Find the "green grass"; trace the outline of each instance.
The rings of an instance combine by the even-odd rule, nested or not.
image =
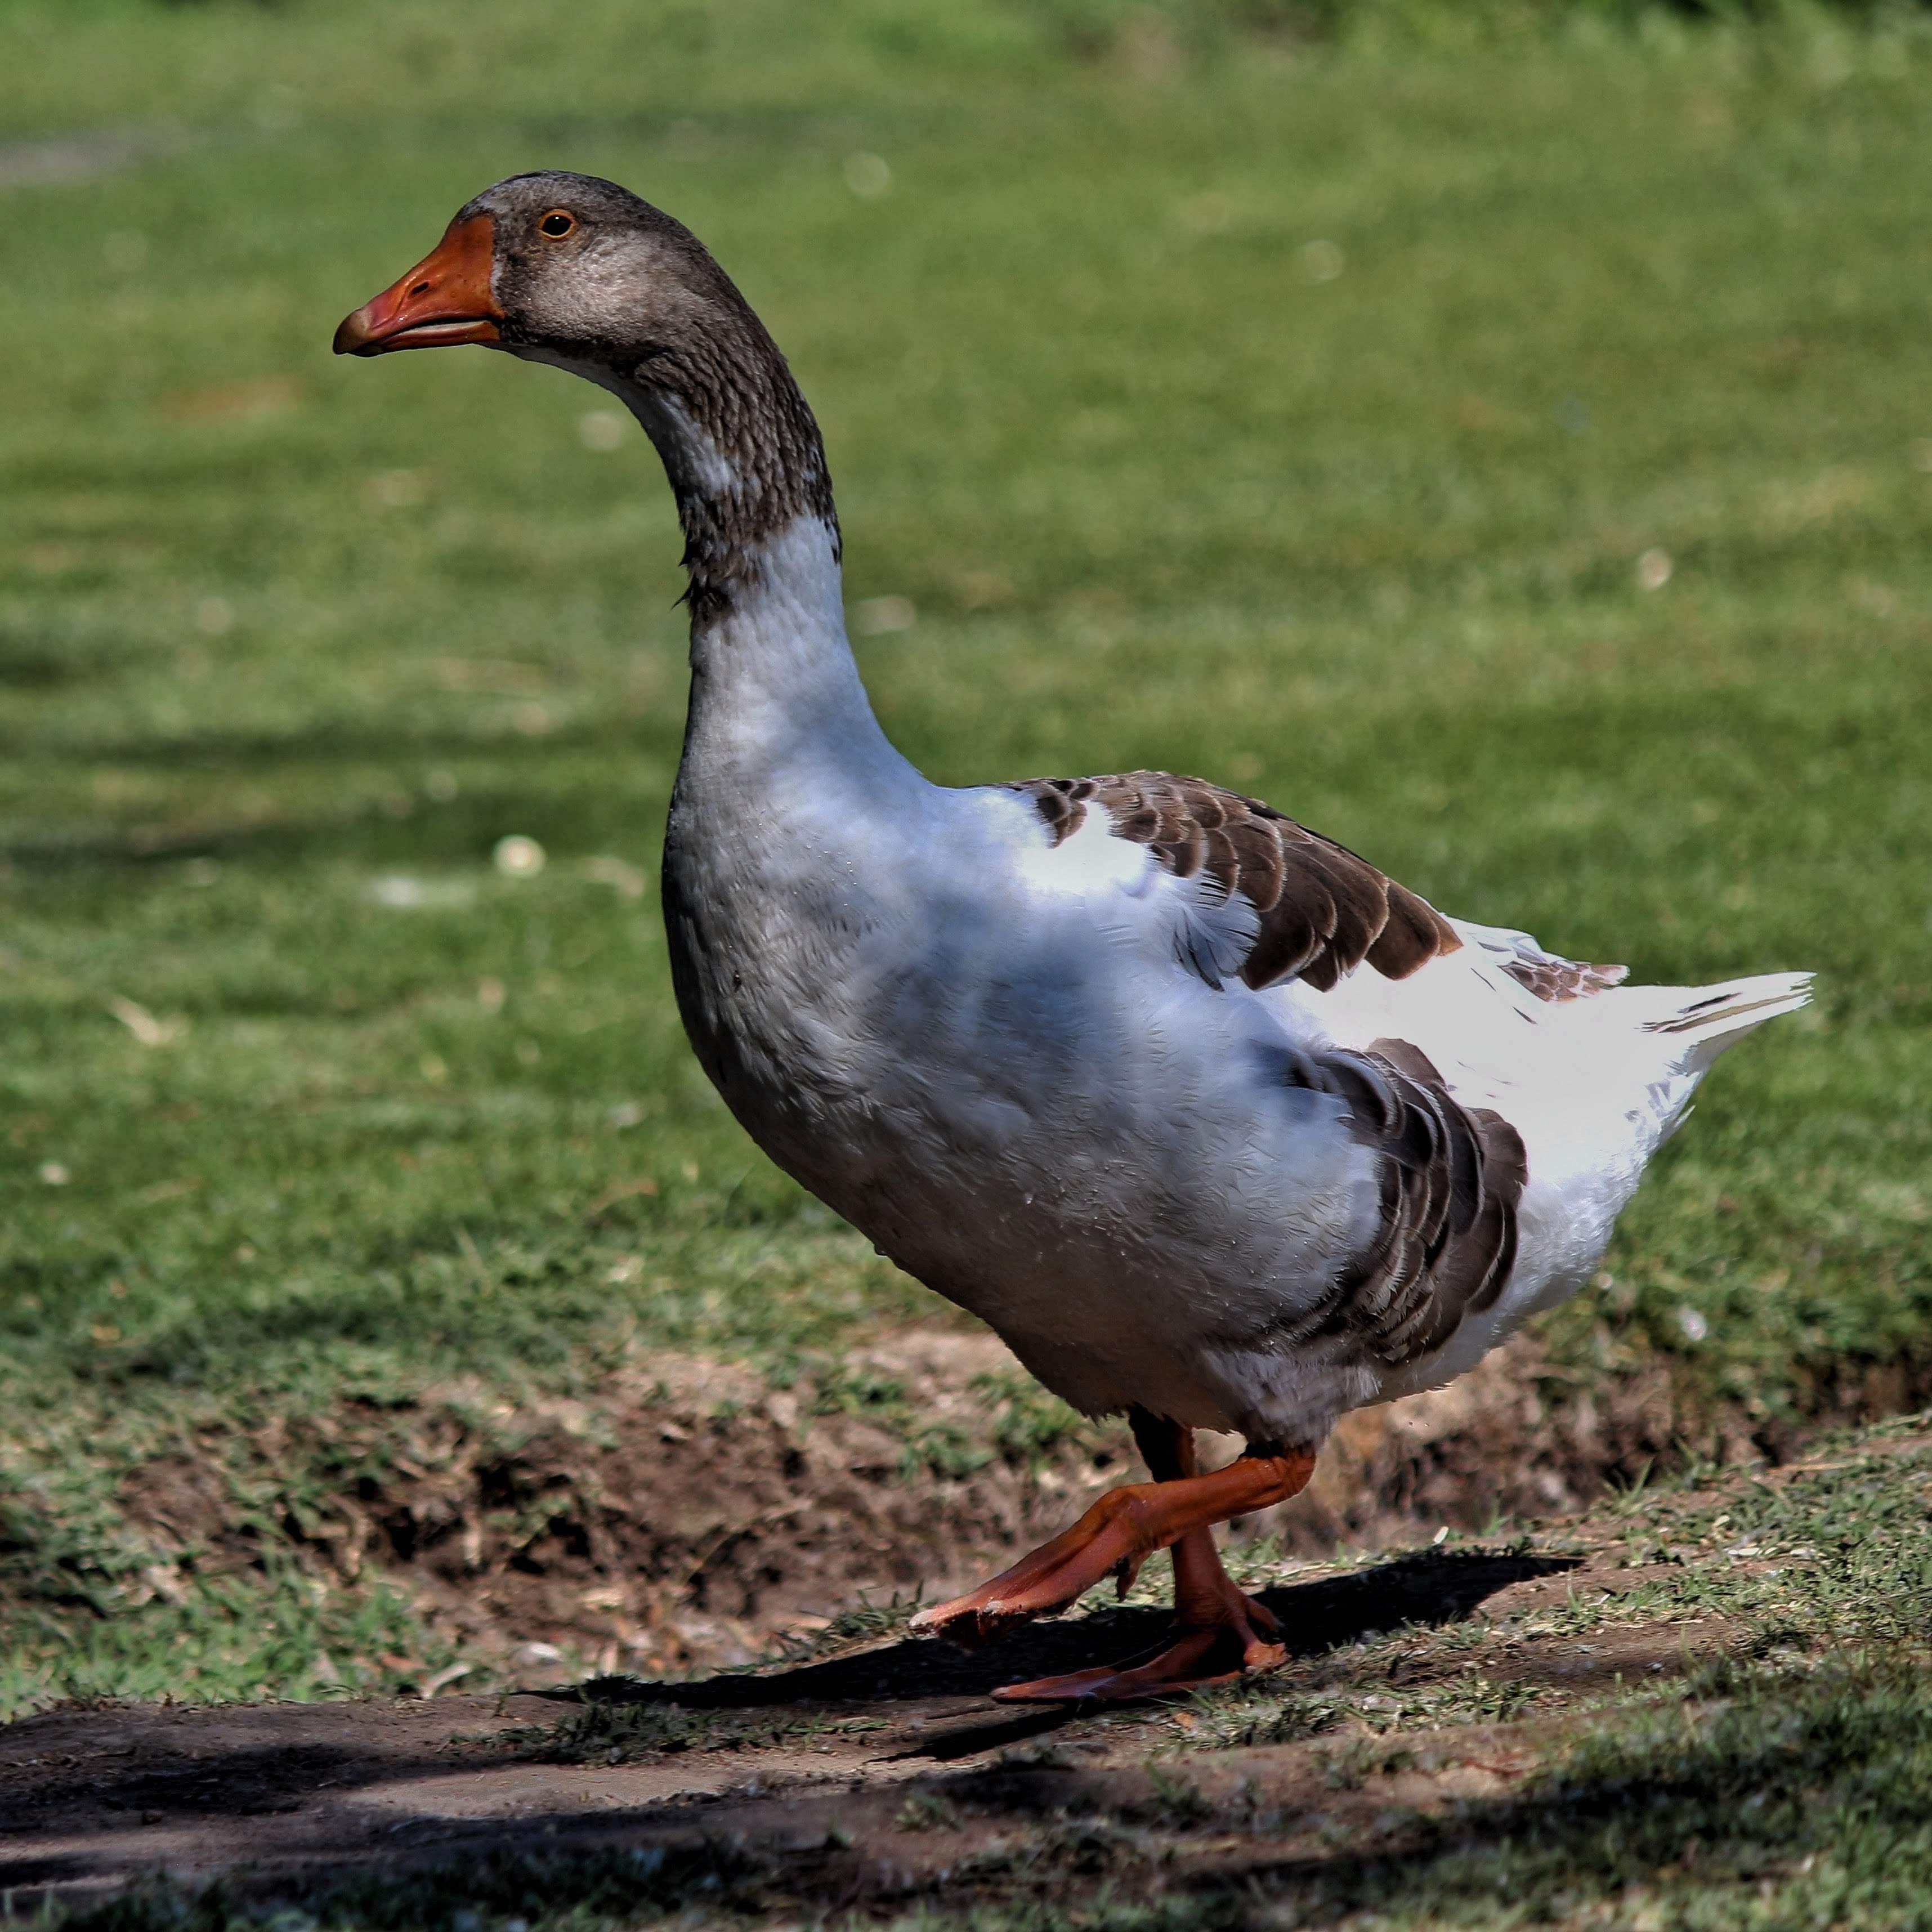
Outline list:
[[[632,183],[704,234],[774,327],[825,423],[857,598],[908,598],[917,622],[860,646],[887,729],[943,780],[1162,764],[1238,782],[1360,848],[1443,905],[1662,980],[1813,966],[1821,998],[1727,1061],[1619,1234],[1610,1288],[1550,1324],[1561,1356],[1594,1374],[1655,1360],[1770,1426],[1918,1384],[1932,1316],[1926,703],[1932,696],[1932,378],[1921,172],[1932,46],[1910,20],[1858,33],[1807,14],[1764,31],[1553,29],[1438,52],[1370,34],[1332,50],[1132,30],[1084,37],[1074,10],[980,4],[510,7],[322,0],[279,8],[17,0],[0,19],[0,104],[12,139],[128,138],[131,158],[89,179],[2,185],[22,345],[0,368],[0,1706],[81,1692],[314,1693],[313,1653],[419,1656],[405,1606],[364,1588],[315,1601],[282,1552],[308,1495],[351,1480],[304,1420],[442,1389],[593,1394],[610,1367],[668,1348],[728,1355],[779,1375],[935,1305],[764,1163],[703,1085],[670,1007],[653,874],[682,704],[674,520],[646,446],[585,447],[592,392],[482,354],[348,366],[326,352],[334,320],[422,254],[466,195],[521,166],[585,167]],[[179,1444],[295,1444],[235,1511],[260,1561],[155,1592],[116,1486],[131,1462]],[[492,867],[508,833],[548,853],[535,878]],[[852,156],[884,157],[891,191],[854,194]],[[1655,548],[1672,574],[1646,592],[1636,561]],[[908,1445],[955,1467],[974,1444]]]

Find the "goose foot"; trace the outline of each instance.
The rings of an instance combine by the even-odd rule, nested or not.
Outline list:
[[[920,1612],[910,1622],[914,1634],[940,1636],[971,1648],[1021,1623],[1064,1610],[1111,1574],[1124,1597],[1148,1556],[1177,1545],[1177,1604],[1184,1633],[1176,1647],[1198,1664],[1239,1628],[1244,1668],[1251,1637],[1262,1651],[1270,1648],[1249,1628],[1260,1611],[1233,1588],[1215,1556],[1210,1529],[1216,1522],[1265,1508],[1298,1492],[1313,1472],[1314,1456],[1305,1452],[1250,1453],[1222,1469],[1202,1475],[1194,1466],[1192,1431],[1136,1411],[1131,1414],[1136,1437],[1156,1480],[1120,1486],[1096,1499],[1077,1523],[974,1592]]]
[[[992,1695],[1008,1702],[1127,1702],[1206,1688],[1279,1667],[1287,1659],[1276,1620],[1264,1606],[1240,1591],[1222,1567],[1210,1529],[1202,1526],[1174,1544],[1176,1624],[1169,1640],[1150,1658],[998,1688]]]
[[[1064,1610],[1110,1574],[1115,1577],[1118,1594],[1125,1596],[1145,1558],[1174,1538],[1161,1534],[1172,1506],[1162,1492],[1172,1485],[1153,1483],[1120,1486],[1098,1498],[1076,1524],[970,1593],[921,1611],[911,1619],[910,1628],[916,1635],[938,1635],[971,1649],[1019,1624]]]

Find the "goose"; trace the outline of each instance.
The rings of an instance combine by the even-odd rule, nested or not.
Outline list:
[[[912,1628],[970,1645],[1068,1606],[1109,1576],[1125,1591],[1148,1556],[1172,1551],[1175,1622],[1153,1654],[996,1690],[1014,1702],[1129,1701],[1275,1668],[1287,1654],[1276,1619],[1222,1568],[1213,1528],[1294,1496],[1339,1417],[1446,1382],[1589,1279],[1645,1167],[1723,1048],[1808,998],[1809,975],[1774,973],[1693,988],[1624,986],[1625,968],[1569,961],[1522,933],[1450,919],[1359,856],[1256,799],[1198,778],[1153,771],[941,788],[887,741],[863,689],[843,625],[840,532],[820,432],[784,358],[740,292],[686,226],[608,180],[550,170],[506,178],[462,207],[430,256],[340,324],[334,350],[360,356],[476,344],[580,375],[620,400],[656,446],[680,515],[690,625],[690,698],[663,850],[663,903],[676,1000],[698,1060],[755,1143],[907,1273],[989,1324],[1045,1387],[1088,1416],[1125,1414],[1150,1478],[1107,1491],[1069,1528],[975,1590],[920,1610]],[[1201,1430],[1235,1433],[1246,1448],[1225,1467],[1199,1466]]]

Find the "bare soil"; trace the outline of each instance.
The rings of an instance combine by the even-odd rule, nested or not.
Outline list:
[[[1520,1340],[1449,1390],[1348,1420],[1306,1496],[1230,1534],[1278,1538],[1267,1600],[1289,1634],[1288,1691],[1348,1683],[1348,1712],[1318,1735],[1238,1748],[1191,1748],[1189,1708],[1011,1710],[988,1699],[997,1684],[1129,1655],[1160,1635],[1163,1611],[1110,1605],[1018,1633],[974,1655],[896,1634],[840,1642],[828,1620],[859,1603],[963,1585],[1075,1515],[1090,1494],[1131,1472],[1124,1442],[1104,1427],[1074,1434],[1034,1462],[1000,1458],[951,1480],[908,1464],[904,1435],[715,1364],[664,1361],[592,1408],[563,1402],[484,1428],[456,1396],[384,1426],[392,1477],[304,1517],[306,1547],[345,1576],[378,1568],[413,1587],[428,1615],[526,1687],[476,1697],[428,1680],[418,1699],[302,1706],[63,1708],[0,1730],[0,1915],[96,1900],[149,1879],[277,1900],[364,1882],[474,1885],[478,1874],[622,1856],[671,1903],[704,1888],[784,1915],[891,1912],[922,1898],[997,1897],[1021,1868],[1034,1893],[1088,1880],[1213,1887],[1384,1854],[1473,1807],[1507,1806],[1592,1702],[1693,1666],[1738,1640],[1720,1617],[1610,1618],[1578,1642],[1565,1609],[1644,1584],[1612,1510],[1503,1550],[1429,1546],[1440,1526],[1573,1511],[1680,1435],[1666,1384],[1583,1391]],[[233,1465],[207,1444],[131,1472],[122,1496],[130,1516],[190,1561],[245,1560],[229,1524]],[[1012,1366],[992,1340],[921,1329],[891,1339],[859,1364],[902,1384],[922,1424],[986,1430],[985,1377]],[[1380,1631],[1439,1630],[1388,1682],[1411,1719],[1381,1719],[1348,1647]],[[1378,1563],[1332,1557],[1336,1538],[1424,1547]],[[1418,1684],[1462,1697],[1455,1721],[1414,1719]],[[770,1657],[787,1632],[797,1660],[698,1676],[721,1656]],[[1491,1723],[1462,1694],[1474,1684],[1526,1719]],[[578,1682],[567,1650],[601,1660],[604,1674]],[[267,1463],[290,1445],[254,1444]]]
[[[1041,1454],[1002,1454],[954,1476],[922,1460],[904,1420],[976,1448],[992,1434],[987,1382],[1027,1378],[996,1338],[931,1325],[887,1336],[844,1366],[903,1391],[893,1417],[826,1408],[814,1384],[776,1390],[741,1369],[692,1358],[664,1358],[612,1378],[594,1404],[559,1398],[480,1418],[476,1392],[454,1388],[398,1413],[354,1408],[301,1425],[328,1440],[296,1445],[279,1420],[245,1443],[224,1438],[153,1460],[129,1473],[120,1498],[131,1525],[164,1558],[214,1570],[260,1560],[231,1498],[238,1480],[260,1493],[297,1449],[365,1473],[287,1512],[287,1525],[319,1575],[386,1575],[409,1590],[428,1623],[477,1664],[537,1684],[568,1671],[663,1672],[753,1662],[862,1603],[942,1596],[969,1586],[1062,1526],[1136,1466],[1124,1427],[1103,1423],[1074,1430]],[[1551,1366],[1533,1338],[1520,1337],[1449,1388],[1346,1418],[1300,1498],[1229,1528],[1237,1540],[1269,1534],[1288,1553],[1314,1557],[1346,1543],[1372,1549],[1499,1520],[1545,1519],[1586,1508],[1610,1482],[1679,1454],[1691,1426],[1664,1371],[1588,1387]],[[1738,1420],[1699,1426],[1700,1445],[1730,1460],[1760,1450]],[[1234,1438],[1206,1439],[1206,1460],[1237,1453]]]
[[[673,1684],[615,1679],[554,1692],[340,1705],[61,1710],[0,1730],[0,1886],[17,1914],[52,1900],[74,1904],[157,1876],[190,1886],[220,1878],[244,1898],[451,1869],[473,1874],[492,1860],[618,1850],[696,1858],[728,1845],[740,1869],[766,1869],[784,1897],[812,1910],[890,1905],[946,1882],[950,1895],[977,1870],[995,1884],[1016,1834],[1046,1831],[1077,1872],[1082,1831],[1155,1855],[1168,1884],[1323,1858],[1376,1831],[1394,1808],[1414,1826],[1455,1805],[1508,1795],[1560,1718],[1405,1734],[1400,1754],[1356,1726],[1297,1743],[1151,1760],[1144,1715],[1001,1708],[985,1694],[1000,1682],[1118,1656],[1157,1634],[1162,1613],[1130,1608],[1045,1624],[970,1656],[932,1642],[890,1639],[808,1664]],[[1645,1574],[1588,1557],[1440,1552],[1318,1577],[1264,1592],[1304,1660],[1373,1630],[1517,1616],[1579,1592],[1627,1591]],[[1730,1633],[1714,1619],[1703,1625],[1621,1626],[1592,1646],[1498,1634],[1468,1652],[1459,1668],[1583,1694],[1671,1670],[1721,1646]],[[587,1702],[672,1708],[692,1720],[680,1746],[620,1763],[546,1762],[546,1737]]]
[[[1102,1884],[1134,1897],[1198,1894],[1214,1924],[1226,1899],[1250,1900],[1229,1924],[1301,1923],[1270,1912],[1450,1842],[1482,1846],[1559,1813],[1566,1799],[1546,1774],[1561,1748],[1649,1688],[1752,1649],[1762,1634],[1713,1611],[1695,1564],[1773,1580],[1797,1556],[1725,1540],[1742,1496],[1846,1466],[1832,1460],[1753,1466],[1652,1507],[1623,1500],[1503,1548],[1434,1544],[1383,1558],[1271,1559],[1251,1584],[1280,1620],[1291,1656],[1275,1677],[1217,1702],[1173,1699],[1130,1710],[1000,1706],[988,1694],[1001,1683],[1130,1656],[1162,1635],[1164,1609],[1099,1604],[969,1654],[902,1633],[820,1642],[810,1658],[675,1681],[630,1676],[503,1693],[299,1706],[65,1708],[0,1730],[0,1918],[106,1904],[133,1886],[219,1887],[250,1924],[285,1902],[364,1923],[371,1898],[388,1924],[537,1918],[584,1904],[626,1924],[689,1908],[704,1924],[750,1918],[788,1926],[845,1914],[884,1919],[912,1907],[1076,1904]],[[1922,1430],[1868,1438],[1856,1455],[1918,1454]],[[1384,1455],[1422,1460],[1428,1410]],[[116,1910],[116,1926],[184,1922]]]

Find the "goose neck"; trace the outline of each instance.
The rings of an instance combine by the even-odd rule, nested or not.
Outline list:
[[[656,446],[672,488],[685,537],[692,678],[686,758],[741,783],[766,778],[781,769],[821,768],[845,781],[862,772],[911,774],[875,722],[844,632],[839,528],[818,429],[782,356],[748,310],[742,326],[704,338],[703,353],[666,352],[606,385],[630,407]]]
[[[846,771],[882,763],[902,765],[874,719],[845,634],[836,529],[814,516],[802,516],[764,538],[748,556],[729,601],[720,608],[694,604],[690,644],[692,676],[686,754],[750,777],[754,770],[826,765]]]

